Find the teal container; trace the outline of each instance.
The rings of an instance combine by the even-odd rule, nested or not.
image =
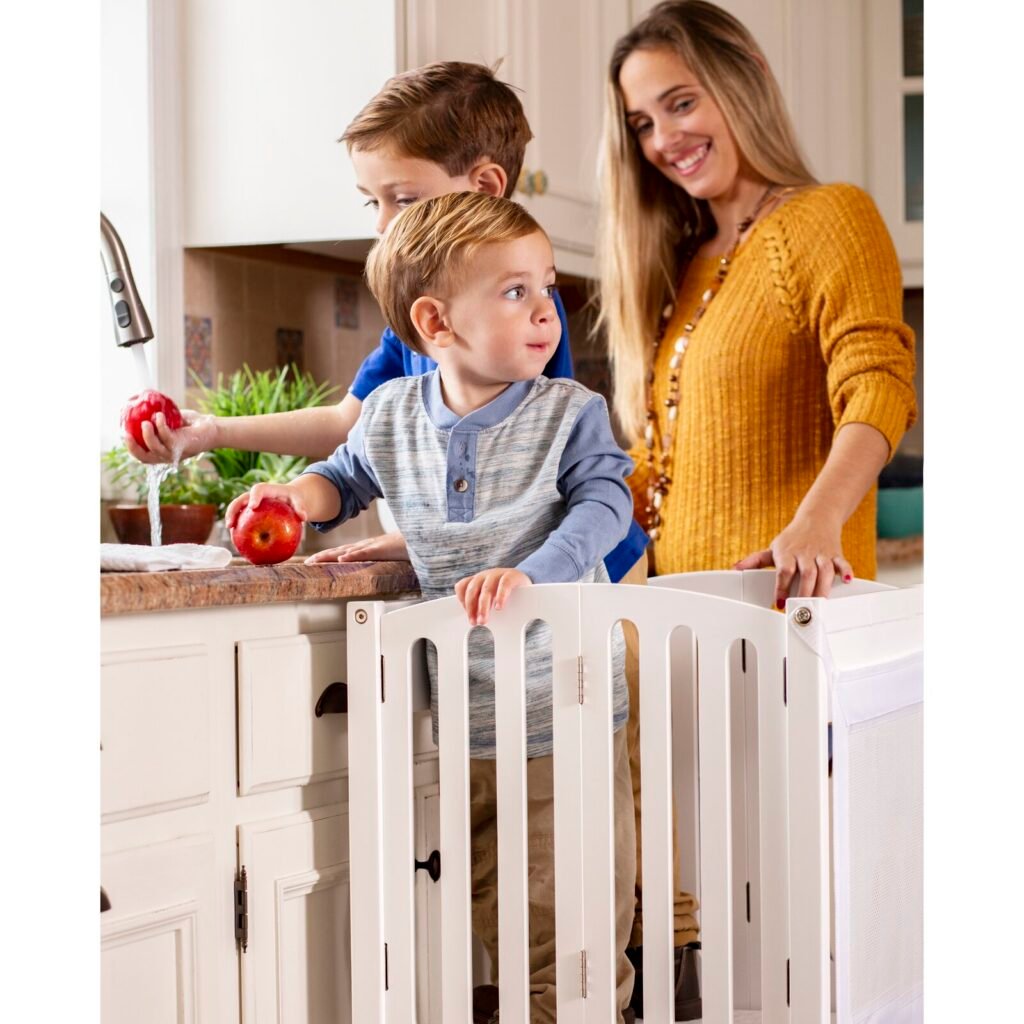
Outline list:
[[[880,488],[877,493],[877,537],[892,539],[923,535],[923,487],[898,487]]]

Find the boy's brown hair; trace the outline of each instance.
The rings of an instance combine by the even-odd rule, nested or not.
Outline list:
[[[483,158],[499,164],[507,174],[506,197],[512,195],[522,167],[526,146],[533,136],[515,90],[496,79],[494,70],[477,63],[447,61],[435,62],[392,77],[355,117],[340,138],[351,149],[373,150],[391,146],[405,156],[428,160],[443,167],[451,177],[464,174]]]
[[[366,279],[388,325],[407,346],[422,354],[427,354],[409,314],[415,299],[425,295],[443,297],[464,272],[474,252],[484,245],[512,241],[542,230],[532,216],[515,201],[477,192],[460,192],[420,201],[402,211],[371,250],[366,263]]]

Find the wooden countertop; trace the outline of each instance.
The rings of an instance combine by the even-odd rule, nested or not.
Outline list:
[[[418,592],[418,583],[409,561],[305,564],[300,557],[274,566],[253,566],[238,558],[223,569],[152,572],[101,572],[101,615],[106,616],[190,608],[256,605],[300,601],[387,597]]]

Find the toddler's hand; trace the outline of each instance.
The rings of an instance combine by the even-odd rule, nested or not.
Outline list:
[[[224,519],[226,527],[230,530],[234,527],[240,514],[246,506],[250,505],[255,509],[265,498],[277,498],[289,504],[303,521],[307,521],[308,517],[301,494],[298,490],[288,485],[278,484],[261,484],[253,485],[250,491],[235,498],[227,507]]]
[[[493,568],[465,578],[455,584],[455,594],[466,611],[471,625],[485,625],[491,610],[497,611],[501,609],[514,589],[533,583],[526,574],[514,568]]]
[[[314,564],[328,562],[397,561],[409,561],[409,556],[405,541],[401,533],[397,531],[328,549],[313,554],[306,559],[306,564]]]

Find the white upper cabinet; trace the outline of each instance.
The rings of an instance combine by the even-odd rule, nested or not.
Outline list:
[[[515,197],[534,215],[552,238],[559,269],[580,274],[591,274],[596,226],[597,182],[596,166],[603,112],[604,86],[608,60],[614,41],[629,28],[628,0],[506,0],[485,4],[468,0],[410,0],[406,8],[406,65],[411,68],[436,60],[466,60],[492,65],[503,60],[497,76],[518,88],[534,137],[528,146]]]
[[[372,236],[372,223],[355,192],[354,177],[344,146],[336,142],[350,119],[397,69],[399,48],[394,3],[353,3],[330,0],[183,0],[181,36],[183,89],[182,128],[184,156],[184,244],[194,246],[324,240]]]

